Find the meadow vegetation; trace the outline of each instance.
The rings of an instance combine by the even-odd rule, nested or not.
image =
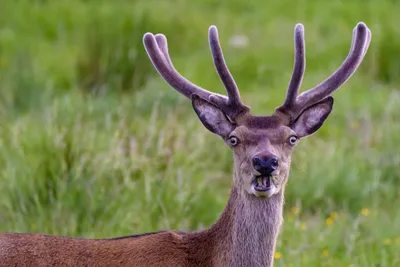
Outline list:
[[[166,229],[195,230],[210,226],[216,220],[227,201],[231,180],[233,162],[231,152],[218,137],[214,136],[201,125],[189,102],[167,85],[154,70],[143,48],[142,37],[145,32],[164,32],[168,38],[171,56],[177,69],[190,80],[213,91],[224,93],[224,89],[214,70],[207,42],[207,29],[212,24],[217,26],[227,62],[240,88],[243,100],[251,106],[254,114],[269,114],[283,101],[293,64],[293,27],[299,21],[305,25],[307,64],[303,90],[314,86],[334,71],[348,54],[353,26],[363,20],[372,31],[372,42],[366,58],[358,71],[334,96],[335,102],[332,114],[318,133],[301,141],[294,153],[291,174],[286,192],[285,221],[276,252],[276,266],[400,266],[400,253],[400,54],[399,2],[389,0],[317,1],[205,0],[187,1],[61,0],[55,1],[1,0],[0,8],[0,231],[19,232],[34,232],[81,237],[105,238]],[[231,41],[236,35],[248,41],[240,46]]]

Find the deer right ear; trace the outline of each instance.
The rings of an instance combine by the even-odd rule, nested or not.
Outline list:
[[[195,94],[193,94],[191,98],[192,100],[192,105],[195,111],[202,123],[207,129],[223,138],[227,138],[229,134],[233,131],[235,127],[233,123],[231,123],[225,114],[216,106],[208,101],[207,101]]]

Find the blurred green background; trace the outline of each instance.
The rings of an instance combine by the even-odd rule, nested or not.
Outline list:
[[[254,115],[270,114],[283,100],[293,65],[293,27],[298,22],[304,23],[307,49],[307,68],[302,90],[312,87],[330,75],[342,62],[348,53],[353,27],[362,20],[372,29],[372,41],[368,54],[358,71],[334,96],[336,100],[332,114],[318,133],[300,143],[294,153],[291,174],[286,192],[285,221],[275,256],[277,266],[398,266],[400,262],[400,134],[400,54],[399,1],[390,0],[314,1],[211,0],[139,1],[96,1],[60,0],[54,1],[0,0],[0,231],[19,232],[36,232],[71,236],[104,238],[165,229],[195,230],[210,226],[217,219],[227,200],[231,181],[232,167],[232,153],[218,137],[214,136],[203,127],[192,110],[190,102],[167,85],[154,70],[143,48],[142,37],[145,32],[164,32],[168,38],[171,56],[177,69],[189,79],[210,90],[224,94],[224,89],[214,70],[207,42],[207,28],[213,24],[217,26],[227,62],[240,88],[244,102],[251,105]]]

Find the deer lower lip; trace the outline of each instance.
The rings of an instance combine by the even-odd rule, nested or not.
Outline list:
[[[272,185],[271,181],[271,177],[269,176],[256,176],[253,181],[253,185],[255,190],[258,191],[267,191],[271,189]]]

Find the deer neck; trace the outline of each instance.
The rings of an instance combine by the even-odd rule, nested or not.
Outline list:
[[[218,266],[273,266],[273,258],[277,239],[282,221],[283,203],[283,192],[266,199],[260,199],[241,191],[237,187],[233,187],[230,196],[227,206],[218,221],[209,229],[216,238],[216,255],[214,255]]]

